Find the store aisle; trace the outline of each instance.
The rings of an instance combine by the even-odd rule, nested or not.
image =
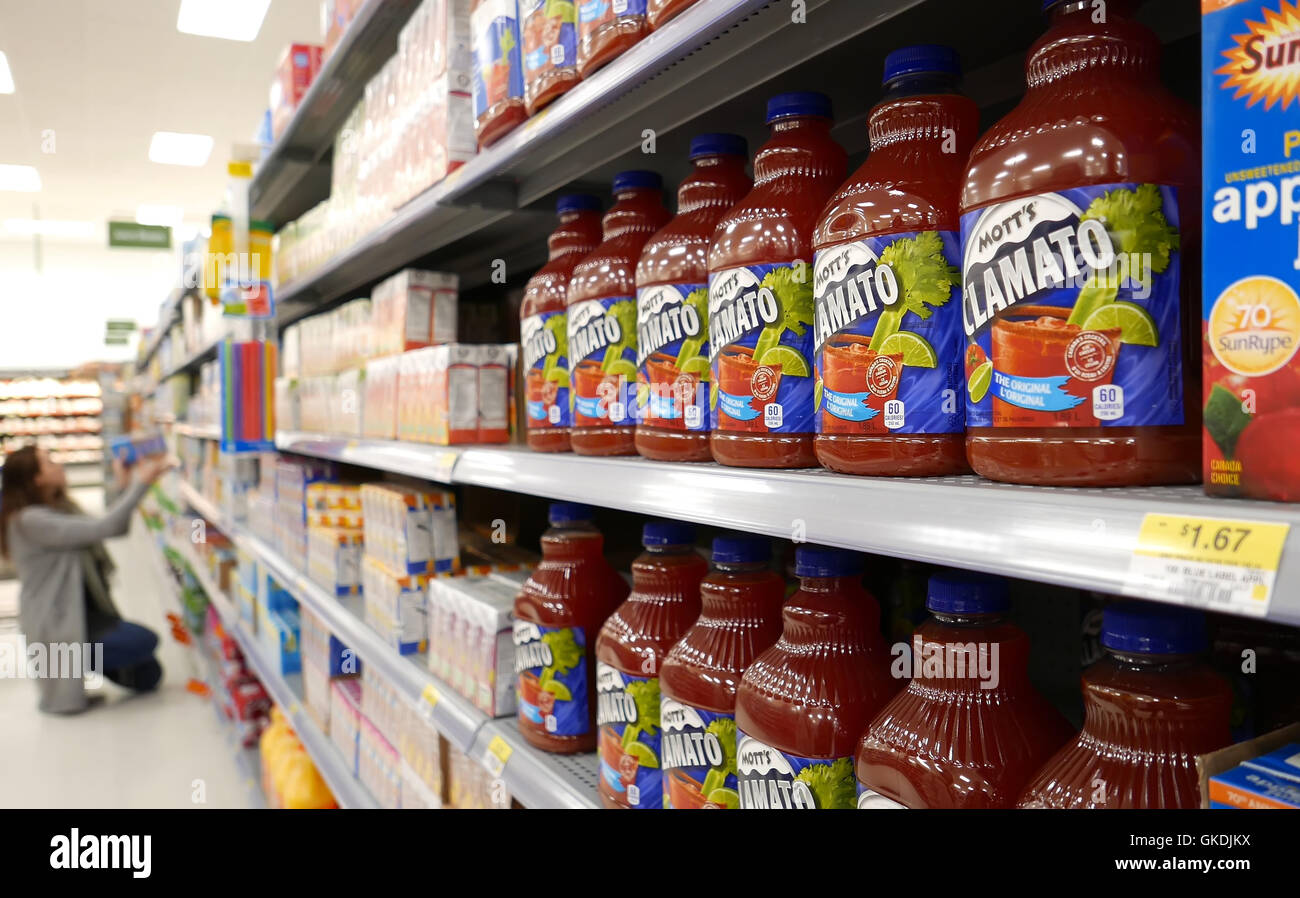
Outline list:
[[[185,683],[198,669],[193,650],[172,641],[166,625],[163,590],[148,533],[137,518],[128,536],[108,544],[118,568],[114,596],[123,615],[162,634],[159,657],[167,675],[159,692],[137,697],[107,682],[101,689],[107,701],[83,714],[64,718],[37,713],[34,686],[25,680],[0,679],[0,725],[6,762],[0,765],[0,807],[95,807],[113,808],[248,807],[252,784],[236,761],[230,730],[221,724],[210,700],[186,692]],[[96,495],[79,495],[75,498],[90,512],[102,503]],[[0,588],[16,592],[16,581],[7,581]],[[0,632],[0,640],[14,641],[15,635]]]

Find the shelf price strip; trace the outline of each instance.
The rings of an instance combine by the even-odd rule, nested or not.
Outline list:
[[[1130,562],[1129,575],[1122,591],[1126,594],[1261,618],[1266,617],[1290,524],[1147,513],[1144,518]]]

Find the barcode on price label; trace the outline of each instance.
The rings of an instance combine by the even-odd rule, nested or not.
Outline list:
[[[1122,591],[1126,595],[1167,601],[1255,617],[1266,617],[1289,530],[1288,524],[1155,514],[1145,515],[1130,562],[1129,575]]]
[[[513,752],[513,748],[500,736],[494,736],[490,742],[484,754],[483,763],[492,774],[497,777],[501,776],[507,762]]]

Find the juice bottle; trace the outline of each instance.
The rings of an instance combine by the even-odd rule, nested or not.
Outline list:
[[[515,598],[513,636],[518,687],[518,722],[521,735],[533,746],[549,752],[568,753],[591,751],[596,747],[596,725],[594,636],[606,618],[627,595],[628,586],[603,556],[603,535],[591,524],[592,510],[583,504],[553,503],[549,511],[550,528],[541,538],[542,560]]]
[[[1030,684],[1028,673],[1030,646],[1026,633],[1005,618],[1010,605],[1005,580],[981,575],[954,571],[932,575],[926,605],[934,616],[919,626],[912,639],[912,682],[885,706],[861,737],[856,756],[859,807],[956,808],[1009,808],[1015,804],[1026,782],[1074,732],[1062,715]]]
[[[1082,682],[1085,713],[1084,727],[1077,738],[1059,750],[1032,779],[1020,800],[1019,807],[1084,808],[1196,808],[1201,804],[1196,756],[1230,745],[1231,687],[1199,657],[1208,648],[1204,616],[1199,611],[1150,603],[1124,602],[1107,606],[1103,612],[1101,643],[1106,654],[1084,672]]]
[[[646,551],[632,564],[633,588],[627,598],[605,622],[596,641],[600,773],[598,790],[606,808],[660,808],[662,799],[659,668],[668,652],[700,615],[700,583],[709,566],[694,549],[695,527],[675,522],[649,522],[642,532]]]
[[[698,0],[648,0],[647,9],[647,19],[650,30],[655,30],[662,26],[668,21],[695,4]]]
[[[1028,91],[1018,106],[985,134],[972,151],[961,202],[963,328],[967,337],[967,452],[975,471],[993,479],[1020,483],[1094,486],[1196,482],[1200,477],[1199,328],[1200,166],[1196,115],[1159,84],[1159,42],[1155,35],[1132,19],[1130,0],[1107,3],[1103,17],[1089,0],[1045,0],[1052,26],[1030,51],[1026,65]]]
[[[577,70],[577,11],[572,2],[548,2],[544,0],[519,0],[522,26],[526,113],[531,116],[566,92],[580,81]]]
[[[728,134],[704,134],[692,139],[690,155],[695,170],[679,186],[677,215],[647,242],[637,266],[638,375],[636,449],[643,457],[674,461],[710,461],[709,374],[707,320],[709,243],[717,222],[753,185],[746,172],[747,150],[744,138]]]
[[[579,40],[577,61],[579,73],[585,79],[641,40],[647,32],[646,14],[646,0],[578,0],[578,30]]]
[[[836,549],[800,545],[796,554],[796,572],[801,585],[783,606],[784,630],[777,643],[760,654],[744,673],[736,697],[737,767],[741,808],[853,808],[857,797],[852,757],[859,735],[898,688],[889,671],[890,658],[880,630],[880,609],[874,597],[861,584],[863,570],[861,555]]]
[[[477,143],[480,149],[489,146],[525,120],[527,116],[524,103],[524,81],[516,0],[474,0],[470,16],[474,62],[473,71],[472,96],[475,114]]]
[[[571,419],[567,319],[565,306],[568,283],[574,267],[600,243],[600,201],[590,194],[562,195],[557,201],[558,227],[548,239],[548,261],[527,283],[521,307],[521,341],[525,375],[528,446],[535,451],[569,452]]]
[[[713,568],[700,585],[702,607],[700,617],[671,650],[660,668],[662,744],[663,807],[676,809],[739,808],[736,769],[736,693],[743,673],[758,654],[773,645],[781,634],[781,608],[785,598],[785,580],[770,567],[771,547],[767,538],[739,534],[714,538],[713,544]]]
[[[572,416],[571,444],[575,452],[585,455],[635,455],[636,365],[636,308],[635,268],[646,241],[667,222],[670,216],[663,204],[662,181],[657,173],[646,171],[626,171],[614,176],[613,187],[615,203],[603,218],[603,241],[574,268],[568,287],[567,304]]]
[[[811,266],[813,233],[821,210],[846,173],[847,153],[830,137],[831,103],[823,94],[798,92],[778,95],[769,101],[766,114],[772,135],[754,159],[755,186],[718,224],[709,252],[709,335],[712,384],[710,404],[713,411],[712,456],[722,464],[747,467],[809,467],[817,464],[813,448],[813,382],[814,308]]]
[[[978,106],[957,90],[961,64],[951,48],[924,44],[894,51],[885,59],[885,97],[869,113],[870,156],[829,201],[814,234],[815,358],[817,372],[815,452],[820,463],[831,470],[850,474],[934,476],[967,472],[964,407],[958,202],[966,159],[978,128]]]

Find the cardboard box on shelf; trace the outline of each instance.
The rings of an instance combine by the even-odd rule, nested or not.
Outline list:
[[[1296,723],[1259,737],[1229,746],[1195,759],[1200,776],[1201,807],[1254,809],[1277,808],[1300,808],[1300,765],[1300,723]]]

